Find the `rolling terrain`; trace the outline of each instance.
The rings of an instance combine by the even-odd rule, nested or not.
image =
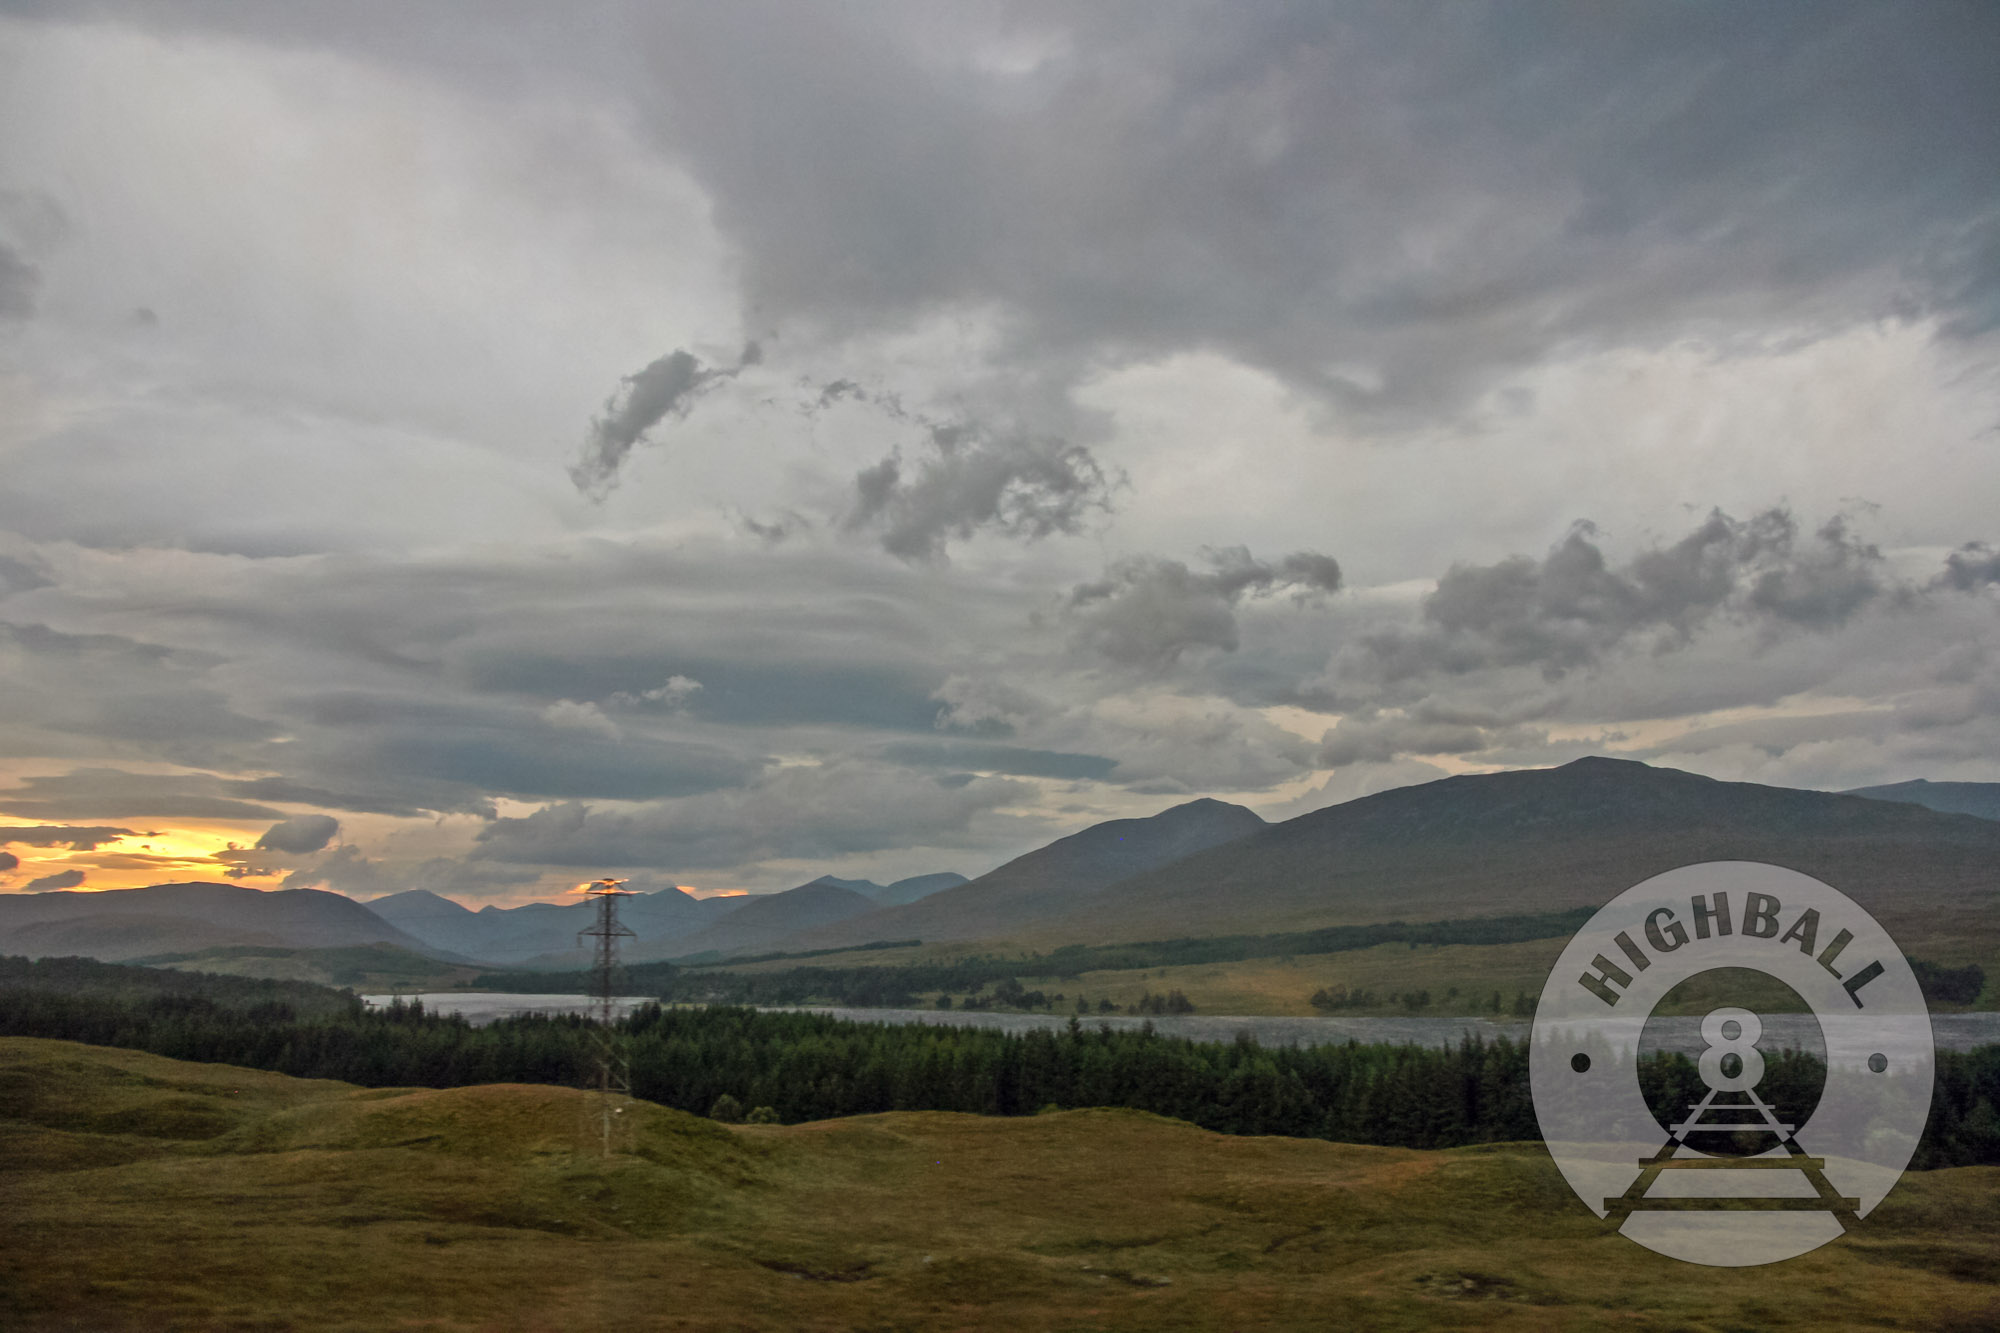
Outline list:
[[[1149,818],[1113,820],[1094,825],[1021,856],[965,884],[936,893],[910,905],[879,910],[830,927],[802,931],[771,946],[810,949],[894,939],[957,940],[1004,938],[1075,910],[1079,901],[1125,878],[1240,839],[1266,827],[1265,821],[1246,808],[1203,798],[1176,806]]]
[[[1873,799],[1909,803],[1946,813],[1961,813],[1991,820],[2000,820],[2000,783],[1942,782],[1916,779],[1900,783],[1853,789],[1844,793]]]
[[[1015,926],[1021,939],[1130,940],[1253,929],[1283,930],[1396,919],[1425,920],[1594,906],[1655,873],[1701,860],[1768,860],[1818,877],[1849,894],[1896,932],[1975,934],[1989,939],[2000,931],[2000,823],[1854,796],[1719,781],[1629,761],[1590,757],[1553,769],[1456,777],[1379,794],[1316,811],[1113,884],[1070,911]]]
[[[434,958],[463,961],[405,931],[342,894],[310,889],[262,891],[236,885],[195,882],[126,890],[0,895],[0,952],[34,957],[80,955],[109,961],[244,946],[302,949],[337,948],[385,944]]]
[[[1539,1146],[1506,1144],[1437,1152],[1216,1135],[1140,1112],[1076,1110],[1010,1120],[941,1113],[884,1114],[787,1126],[728,1127],[640,1102],[629,1105],[609,1158],[599,1154],[589,1093],[518,1085],[373,1090],[62,1042],[0,1039],[0,1274],[12,1329],[276,1327],[311,1329],[1270,1329],[1491,1327],[1521,1329],[1988,1328],[2000,1317],[2000,1168],[1964,1168],[1909,1174],[1856,1235],[1779,1266],[1745,1270],[1690,1269],[1612,1235],[1567,1190]]]

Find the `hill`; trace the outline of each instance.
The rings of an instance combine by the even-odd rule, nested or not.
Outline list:
[[[880,906],[899,906],[914,902],[931,895],[969,882],[965,876],[952,872],[941,872],[901,879],[884,886],[874,886],[858,889]]]
[[[0,895],[0,952],[34,957],[80,955],[109,961],[231,947],[334,948],[386,944],[427,956],[459,961],[342,895],[313,889],[261,891],[236,885],[194,882],[126,890]]]
[[[778,942],[814,928],[873,914],[878,910],[873,899],[826,877],[781,893],[751,896],[736,900],[741,904],[713,926],[665,945],[640,946],[629,951],[627,957],[636,962],[659,958],[754,952],[771,948]]]
[[[1112,885],[1070,911],[1043,919],[1035,933],[1044,939],[1113,941],[1372,922],[1529,913],[1596,905],[1649,876],[1691,862],[1726,859],[1768,860],[1816,876],[1848,893],[1891,927],[1922,936],[1969,931],[1991,936],[2000,925],[2000,823],[1854,796],[1721,781],[1635,762],[1593,756],[1557,768],[1454,777],[1372,795],[1304,815]]]
[[[0,1274],[12,1328],[280,1327],[906,1329],[1429,1328],[1773,1327],[1990,1328],[2000,1270],[2000,1169],[1972,1168],[1909,1174],[1856,1235],[1779,1266],[1696,1271],[1613,1236],[1570,1195],[1541,1148],[1521,1144],[1432,1152],[1272,1138],[1228,1138],[1138,1111],[1078,1110],[1013,1119],[907,1112],[787,1126],[729,1128],[644,1103],[629,1103],[612,1155],[597,1154],[590,1094],[560,1088],[490,1085],[447,1090],[370,1090],[69,1043],[0,1039],[0,1162],[10,1205],[0,1212]]]
[[[424,890],[412,890],[369,901],[369,908],[430,945],[490,963],[524,965],[560,965],[566,960],[588,957],[577,945],[577,935],[594,920],[594,908],[589,902],[533,903],[514,908],[488,906],[475,911],[452,900]],[[735,909],[738,899],[697,899],[674,886],[651,893],[640,893],[623,901],[620,919],[638,934],[641,944],[660,943],[698,932]]]
[[[1115,820],[1097,824],[1016,858],[967,883],[935,893],[907,906],[887,908],[825,929],[804,932],[786,941],[782,947],[808,949],[889,939],[962,940],[1009,936],[1074,910],[1079,901],[1124,878],[1242,838],[1265,828],[1265,821],[1247,808],[1209,799],[1181,804],[1148,818]]]
[[[1900,783],[1853,789],[1843,793],[1872,799],[1916,804],[1939,812],[1965,814],[1991,820],[2000,820],[2000,783],[1950,782],[1932,782],[1922,778]]]

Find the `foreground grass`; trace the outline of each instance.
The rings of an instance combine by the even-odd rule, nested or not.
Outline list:
[[[2000,1169],[1972,1168],[1909,1176],[1857,1236],[1781,1265],[1738,1272],[1679,1265],[1612,1235],[1571,1197],[1540,1148],[1518,1145],[1429,1153],[1272,1138],[1226,1138],[1138,1112],[1071,1111],[1012,1121],[926,1112],[736,1130],[644,1103],[630,1104],[609,1161],[596,1154],[589,1096],[561,1088],[501,1085],[443,1090],[372,1090],[61,1042],[0,1039],[0,1322],[21,1329],[1273,1329],[1490,1327],[1528,1329],[1982,1328],[2000,1318]]]

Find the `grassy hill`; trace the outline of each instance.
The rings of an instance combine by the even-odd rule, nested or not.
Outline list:
[[[1119,941],[1251,930],[1296,930],[1335,924],[1539,912],[1598,905],[1652,874],[1699,861],[1736,859],[1774,862],[1821,878],[1855,898],[1912,949],[1916,937],[2000,937],[2000,823],[1902,803],[1712,779],[1628,761],[1591,757],[1553,769],[1464,776],[1393,790],[1307,814],[1112,885],[1075,910],[1018,933],[1024,939]]]
[[[59,1042],[0,1039],[0,1278],[11,1328],[726,1329],[1546,1329],[1990,1328],[2000,1316],[2000,1168],[1967,1168],[1908,1175],[1858,1235],[1779,1266],[1739,1271],[1689,1268],[1612,1235],[1571,1197],[1541,1150],[1517,1144],[1432,1153],[1214,1134],[1142,1113],[1081,1110],[1010,1120],[931,1113],[880,1115],[791,1126],[728,1127],[640,1102],[629,1107],[612,1157],[598,1156],[584,1092],[496,1084],[448,1090],[368,1089]]]

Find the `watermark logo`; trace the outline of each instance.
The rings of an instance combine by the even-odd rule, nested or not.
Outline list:
[[[1569,942],[1541,994],[1532,1031],[1531,1086],[1538,1121],[1557,1166],[1583,1202],[1628,1238],[1664,1255],[1712,1266],[1750,1266],[1794,1258],[1857,1227],[1901,1177],[1927,1120],[1934,1078],[1931,1022],[1914,972],[1888,933],[1851,899],[1822,882],[1780,867],[1752,862],[1715,862],[1685,867],[1648,879],[1609,902]],[[1687,1060],[1648,1060],[1675,1052]]]

